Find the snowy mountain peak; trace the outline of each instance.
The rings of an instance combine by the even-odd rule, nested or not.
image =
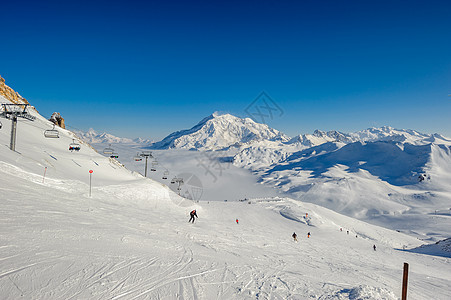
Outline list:
[[[368,129],[349,134],[353,139],[365,142],[370,141],[392,141],[404,143],[419,144],[423,144],[430,143],[430,140],[433,135],[420,133],[414,130],[404,129],[396,129],[390,126],[384,126],[377,128],[373,127]]]
[[[104,132],[102,133],[97,133],[92,127],[85,132],[81,131],[76,131],[76,134],[83,140],[89,143],[102,143],[111,144],[115,143],[128,144],[132,143],[141,144],[150,144],[151,142],[150,140],[139,138],[134,139],[124,138],[118,137]]]
[[[155,143],[152,147],[158,149],[180,148],[185,149],[210,150],[216,150],[226,148],[235,145],[240,145],[256,141],[266,140],[273,141],[287,141],[288,137],[276,130],[268,127],[268,125],[257,123],[248,118],[240,118],[227,113],[220,113],[216,112],[205,118],[191,129],[174,132],[159,142]]]

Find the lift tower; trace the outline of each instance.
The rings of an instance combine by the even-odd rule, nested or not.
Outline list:
[[[4,103],[0,112],[0,116],[5,117],[3,118],[11,119],[12,123],[11,132],[11,136],[10,149],[15,152],[16,137],[17,121],[18,117],[33,121],[37,118],[27,113],[27,108],[30,104],[6,104]]]
[[[153,158],[152,152],[148,151],[143,151],[140,155],[140,156],[145,158],[145,177],[147,177],[147,171],[148,157]]]

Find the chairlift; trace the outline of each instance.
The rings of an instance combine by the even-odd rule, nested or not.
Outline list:
[[[47,138],[59,138],[59,131],[55,129],[55,124],[53,124],[53,128],[48,130],[45,130],[44,132],[44,136]]]
[[[135,161],[142,161],[142,156],[139,155],[139,152],[134,158]]]
[[[111,147],[111,143],[108,148],[107,146],[103,151],[104,154],[112,154],[114,153],[114,149],[112,148]]]
[[[175,177],[171,180],[171,184],[175,184],[176,180],[176,177]]]
[[[169,178],[167,177],[169,174],[170,173],[166,170],[163,174],[162,179],[164,179],[165,180]]]
[[[76,152],[80,151],[81,147],[80,148],[80,144],[76,143],[74,138],[73,141],[69,146],[69,150],[72,152],[73,151],[78,151]]]
[[[117,153],[111,153],[110,158],[113,158],[117,159],[119,157]]]
[[[151,171],[155,172],[156,170],[156,166],[158,165],[157,161],[153,161],[152,164]]]

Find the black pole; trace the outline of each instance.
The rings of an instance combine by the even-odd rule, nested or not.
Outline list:
[[[147,177],[147,170],[148,156],[145,156],[146,161],[145,164],[145,177]]]

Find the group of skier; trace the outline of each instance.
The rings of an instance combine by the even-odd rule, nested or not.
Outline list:
[[[190,213],[190,215],[189,224],[190,222],[194,223],[196,217],[197,218],[198,218],[197,213],[197,211],[196,210],[192,210]],[[236,222],[236,224],[239,224],[239,221],[237,217]]]
[[[195,209],[190,212],[190,216],[189,223],[191,222],[194,223],[196,217],[197,218],[198,218],[196,210]],[[296,243],[297,241],[297,234],[294,232],[292,235],[293,238]],[[307,238],[310,238],[311,233],[309,231],[307,234]],[[376,250],[376,245],[373,245],[373,248],[375,252]],[[239,220],[237,218],[236,220],[236,224],[239,224]],[[341,227],[340,229],[341,233],[343,230]],[[347,230],[347,234],[349,235],[349,230]],[[357,239],[357,234],[356,237]]]
[[[295,242],[296,241],[297,242],[298,241],[297,238],[297,234],[294,232],[292,235],[292,236]],[[310,238],[310,234],[311,235],[309,231],[307,234],[307,238]]]

